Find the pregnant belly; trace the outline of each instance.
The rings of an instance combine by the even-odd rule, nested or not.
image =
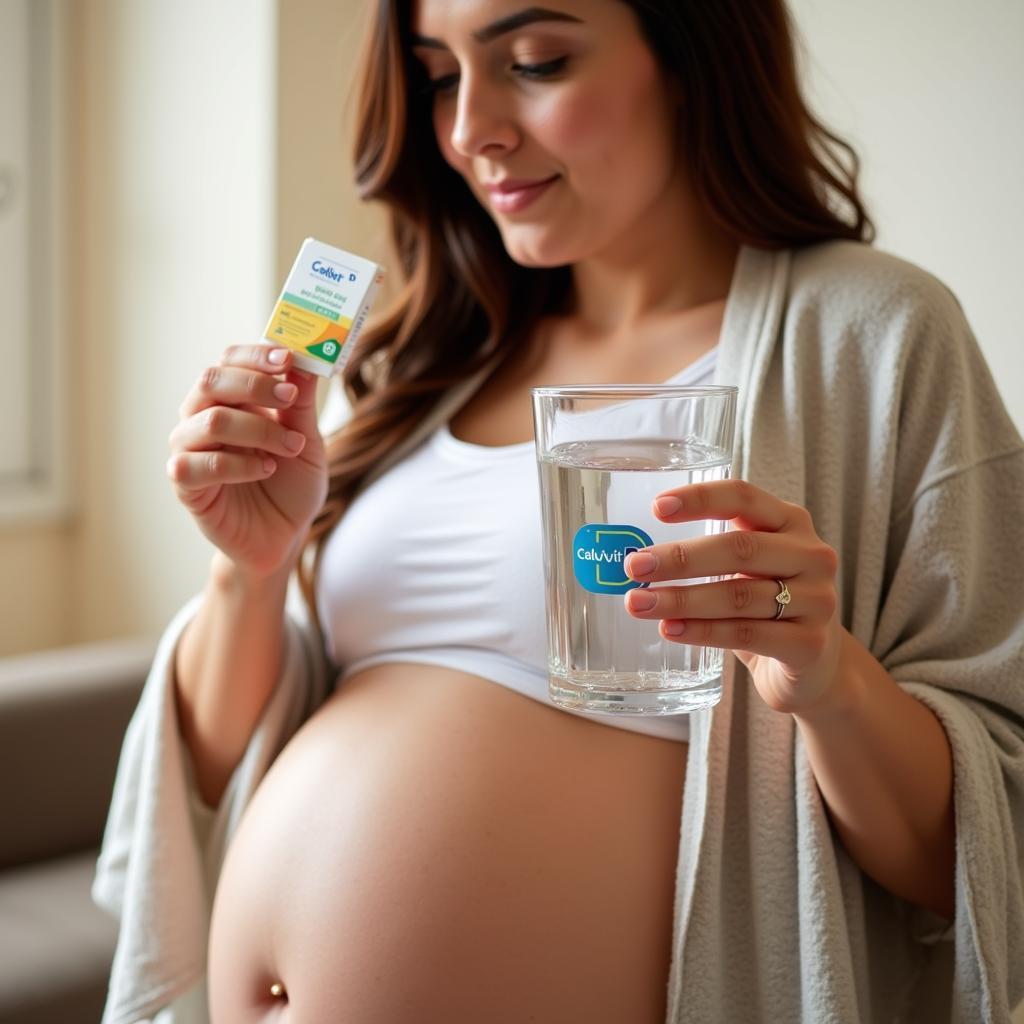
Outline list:
[[[565,713],[475,676],[435,666],[391,662],[356,674],[302,726],[272,765],[247,809],[229,847],[218,882],[210,931],[208,983],[212,1024],[276,1020],[362,1024],[525,1024],[660,1024],[664,1021],[686,745],[611,727]]]

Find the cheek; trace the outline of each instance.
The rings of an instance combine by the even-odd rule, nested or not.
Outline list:
[[[642,88],[627,90],[620,88],[589,89],[551,108],[548,119],[537,130],[551,152],[563,159],[569,172],[581,186],[592,185],[596,188],[614,186],[617,191],[625,180],[638,183],[637,177],[647,170],[655,172],[668,148],[664,115],[658,104],[652,104],[651,90]]]
[[[550,151],[564,159],[571,173],[574,159],[587,158],[601,150],[606,142],[607,130],[603,123],[608,113],[602,94],[588,89],[575,95],[564,96],[541,109],[535,119],[537,136]]]

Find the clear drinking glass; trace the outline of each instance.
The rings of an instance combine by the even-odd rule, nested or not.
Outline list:
[[[628,578],[623,567],[627,553],[646,546],[723,532],[726,522],[713,520],[667,525],[653,514],[652,501],[660,492],[683,485],[726,478],[730,475],[737,388],[728,386],[616,385],[531,388],[542,507],[550,696],[554,704],[577,711],[653,715],[685,713],[716,704],[721,697],[722,650],[663,640],[656,619],[638,619],[625,609],[623,594],[634,588],[651,586]],[[657,582],[656,588],[707,582],[703,579]]]

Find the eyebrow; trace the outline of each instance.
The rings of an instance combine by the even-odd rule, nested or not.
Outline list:
[[[472,33],[473,40],[484,45],[502,35],[529,24],[552,21],[583,24],[583,20],[566,13],[539,7],[530,7],[499,19]],[[411,37],[412,46],[439,49],[447,49],[446,45],[439,39],[423,36],[413,33]]]

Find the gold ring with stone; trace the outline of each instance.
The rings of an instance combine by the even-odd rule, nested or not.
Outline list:
[[[782,580],[776,579],[775,581],[779,588],[779,591],[775,597],[777,605],[777,609],[773,617],[775,621],[781,619],[786,608],[791,601],[791,594],[787,586]]]

